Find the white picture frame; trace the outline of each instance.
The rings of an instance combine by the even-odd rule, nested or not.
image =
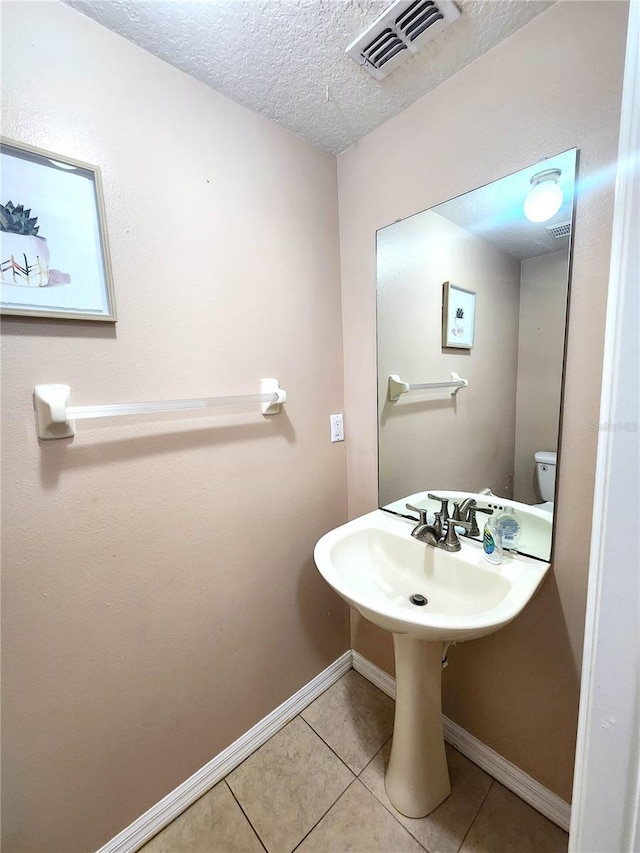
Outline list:
[[[116,322],[115,299],[107,238],[101,177],[99,167],[2,137],[0,141],[0,163],[2,195],[0,210],[0,314],[11,315]]]
[[[449,282],[443,282],[443,309],[442,348],[472,349],[474,344],[475,310],[476,293]]]

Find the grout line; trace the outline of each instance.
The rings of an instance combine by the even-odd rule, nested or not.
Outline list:
[[[305,840],[322,821],[332,809],[346,793],[349,789],[358,779],[354,775],[354,777],[347,787],[331,805],[308,831],[298,843],[291,853],[295,853],[295,852]]]
[[[396,821],[416,842],[426,853],[431,853],[414,834],[409,827],[405,826],[397,815],[401,815],[389,801],[389,806],[379,798],[377,794],[364,783],[358,775],[358,778],[367,790],[376,800]],[[361,773],[369,766],[392,739],[393,733],[384,743],[368,763]]]
[[[265,853],[269,853],[268,849],[262,839],[254,825],[235,794],[228,781],[228,779],[234,771],[232,771],[226,775],[222,781],[225,783],[251,827],[258,839],[265,852]],[[300,712],[294,717],[293,717],[276,732],[269,737],[267,741],[243,760],[244,761],[233,770],[237,769],[249,761],[252,757],[258,753],[263,746],[285,729],[296,719],[299,718],[305,723],[309,725],[301,716],[302,712]],[[315,735],[315,730],[311,729]],[[331,807],[336,803],[332,803]],[[338,795],[342,797],[342,794]]]
[[[324,740],[302,716],[302,711],[288,722],[280,731],[287,727],[298,717],[310,730],[310,731],[324,743],[350,773],[353,777],[347,786],[328,807],[327,809],[300,840],[294,849],[297,849],[304,840],[313,830],[346,792],[356,780],[357,776],[353,771],[335,751]],[[262,840],[259,834],[227,781],[227,776],[224,781],[231,792],[238,805],[252,828],[265,852],[269,853],[268,849]],[[239,767],[251,758],[253,754],[248,756]]]
[[[403,817],[390,802],[388,804],[378,797],[375,791],[371,789],[361,780],[365,787],[374,797],[387,811],[412,837],[416,842],[426,853],[430,853],[430,851],[413,832],[410,826],[405,825],[400,818]],[[456,849],[456,853],[460,853],[459,852],[481,809],[484,804],[495,781],[492,779],[485,795],[480,803],[460,844]],[[368,763],[361,773],[372,763],[379,754],[392,739],[392,734]],[[449,748],[455,749],[454,746]]]
[[[246,819],[257,838],[265,853],[269,853],[266,846],[263,842],[260,836],[238,799],[228,783],[225,777],[222,781],[230,792],[232,796],[236,802],[242,813]]]
[[[371,789],[361,780],[360,780],[366,789],[374,798],[401,827],[404,831],[408,833],[411,837],[425,853],[430,853],[429,849],[419,840],[410,827],[405,825],[400,819],[400,817],[407,817],[400,814],[389,801],[389,805],[381,800],[375,792]],[[409,820],[423,820],[424,818],[413,819],[407,818]]]
[[[473,818],[458,848],[458,853],[461,851],[464,844],[487,799],[496,781],[495,779],[492,779],[486,794],[482,801]]]
[[[393,733],[388,737],[360,771],[356,775],[354,772],[346,763],[313,727],[309,722],[302,717],[303,711],[299,715],[310,728],[341,761],[351,773],[354,773],[354,779],[338,798],[332,805],[331,809],[346,792],[357,779],[374,798],[379,804],[383,806],[386,810],[404,830],[408,832],[420,847],[428,853],[430,852],[424,846],[398,818],[395,810],[391,811],[387,805],[378,798],[374,791],[373,791],[359,778],[393,738]],[[310,832],[316,827],[312,827]],[[299,842],[301,844],[304,839]]]
[[[331,746],[313,727],[307,720],[303,718],[300,713],[299,715],[301,719],[310,729],[328,748],[341,762],[349,771],[356,779],[360,775],[356,773],[337,752]]]
[[[428,853],[431,853],[414,834],[409,827],[405,826],[400,819],[400,814],[390,802],[388,804],[378,797],[378,795],[361,780],[366,789],[375,798],[406,832],[408,832],[420,847]],[[375,758],[391,739],[390,737],[376,754]]]
[[[357,776],[359,778],[376,758],[379,754],[386,746],[392,739],[393,735],[390,735],[384,742],[367,763]]]

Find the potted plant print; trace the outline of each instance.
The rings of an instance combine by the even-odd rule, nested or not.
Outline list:
[[[464,310],[460,307],[456,309],[454,326],[452,330],[453,335],[457,337],[462,337],[464,334]]]
[[[6,205],[0,205],[1,255],[1,275],[3,283],[31,287],[41,287],[49,284],[49,251],[45,238],[38,235],[37,217],[31,217],[31,209],[25,210],[23,205],[15,205],[9,200]]]
[[[44,287],[50,283],[49,257],[49,249],[45,238],[38,235],[37,217],[31,217],[31,209],[25,210],[23,205],[15,205],[9,200],[6,205],[0,204],[0,269],[2,283],[27,287]]]

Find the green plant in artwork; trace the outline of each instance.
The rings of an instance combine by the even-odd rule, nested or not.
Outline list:
[[[0,230],[9,233],[38,237],[39,226],[36,224],[38,217],[31,217],[31,209],[25,210],[23,205],[15,205],[9,200],[6,205],[0,204]]]

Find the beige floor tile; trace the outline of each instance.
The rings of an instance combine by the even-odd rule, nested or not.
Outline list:
[[[568,846],[568,834],[558,827],[515,795],[495,781],[459,853],[565,853]]]
[[[269,853],[289,853],[319,820],[350,784],[354,777],[348,769],[302,719],[298,716],[247,759],[226,778],[229,785]]]
[[[384,776],[388,762],[391,745],[389,742],[379,753],[360,776],[361,780],[422,845],[432,853],[457,853],[463,840],[491,786],[492,778],[450,746],[446,745],[448,763],[452,789],[452,793],[443,804],[425,818],[415,819],[408,818],[396,811],[388,799],[384,785]]]
[[[394,702],[377,688],[352,669],[303,711],[301,715],[357,775],[391,735],[393,728]]]
[[[224,780],[203,796],[142,848],[141,853],[206,853],[264,853],[263,848],[246,818],[243,814]]]
[[[328,813],[318,824],[297,849],[296,853],[371,853],[424,853],[422,848],[365,787],[359,780],[355,780]]]

